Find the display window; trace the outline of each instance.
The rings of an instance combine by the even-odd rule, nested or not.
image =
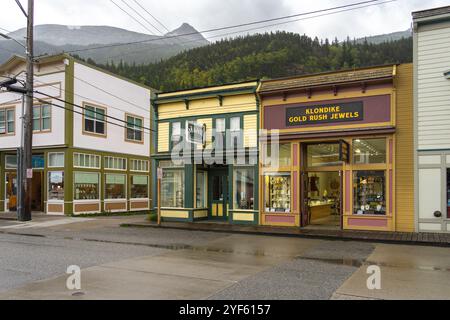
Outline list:
[[[100,200],[99,193],[99,173],[83,173],[75,172],[74,175],[74,200]]]
[[[184,208],[184,190],[185,186],[184,179],[184,169],[164,169],[163,176],[161,183],[161,206],[167,208]]]
[[[282,144],[267,144],[267,158],[265,162],[265,166],[274,168],[277,167],[290,167],[292,163],[291,148],[291,143],[284,143]],[[277,164],[277,159],[272,159],[272,156],[275,156],[276,154],[275,148],[277,148],[278,154],[278,162]]]
[[[254,178],[255,170],[252,168],[236,168],[233,175],[234,179],[234,184],[233,188],[234,192],[234,209],[247,210],[254,210]]]
[[[386,141],[385,137],[380,139],[357,139],[353,140],[353,164],[385,164],[387,159],[386,148]]]
[[[281,213],[291,213],[291,177],[290,173],[277,173],[275,174],[268,174],[264,176],[265,184],[265,208],[266,212]]]
[[[196,208],[207,208],[207,186],[207,173],[204,171],[197,171],[196,178]]]
[[[359,215],[386,215],[386,171],[355,171],[353,178],[353,186],[354,194],[353,192],[354,204],[354,214]]]
[[[126,199],[126,176],[124,175],[106,174],[105,177],[105,199],[111,200],[116,199]]]
[[[60,171],[53,171],[48,173],[48,200],[54,200],[63,201],[64,199],[64,172]]]
[[[324,143],[322,144],[313,144],[307,145],[306,149],[307,155],[307,165],[309,168],[327,166],[339,166],[343,164],[340,158],[340,143]]]
[[[131,199],[147,199],[149,196],[149,191],[148,176],[133,175],[131,179],[131,186],[130,190],[131,194]]]

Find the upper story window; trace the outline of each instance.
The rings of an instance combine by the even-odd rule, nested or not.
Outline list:
[[[14,134],[15,132],[15,108],[3,108],[1,109],[0,110],[0,135],[5,134]]]
[[[136,142],[142,142],[144,141],[143,136],[143,118],[135,116],[129,115],[126,116],[127,120],[126,139],[127,141]]]
[[[73,163],[74,167],[83,168],[101,169],[100,159],[100,156],[90,154],[74,153],[73,156]]]
[[[50,131],[51,129],[51,107],[48,105],[35,105],[37,106],[33,106],[33,131],[36,132],[41,132]]]
[[[226,123],[225,118],[219,118],[221,119],[216,119],[216,132],[219,133],[225,133],[226,131]]]
[[[237,132],[241,130],[241,118],[239,117],[234,117],[230,119],[230,131],[233,132]]]
[[[172,125],[172,134],[171,139],[173,142],[177,142],[180,141],[181,137],[181,122],[173,122]]]
[[[89,134],[101,135],[106,136],[106,109],[102,107],[95,106],[89,105],[85,105],[83,131]]]

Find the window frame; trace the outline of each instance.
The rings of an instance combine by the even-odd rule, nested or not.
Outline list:
[[[0,106],[0,113],[2,110],[5,114],[5,121],[4,119],[5,127],[5,133],[1,133],[0,131],[0,137],[9,136],[14,136],[16,132],[16,106]],[[13,113],[13,121],[12,119],[13,126],[13,130],[12,132],[8,132],[8,123],[11,122],[11,121],[8,122],[8,111],[12,111]]]
[[[389,169],[383,169],[377,168],[373,169],[367,168],[361,168],[359,169],[353,169],[351,178],[352,182],[351,195],[351,207],[350,216],[356,217],[360,216],[365,217],[390,217],[391,215],[389,211],[389,197],[388,199],[389,193],[389,177],[388,175]],[[384,182],[383,188],[384,190],[383,200],[385,204],[385,214],[366,214],[358,215],[357,213],[360,208],[355,207],[355,193],[356,195],[355,188],[355,176],[359,172],[383,172]]]
[[[87,135],[104,138],[107,138],[107,107],[98,105],[91,103],[83,102],[82,125],[82,133],[83,135]],[[94,115],[97,115],[97,109],[102,109],[104,112],[104,120],[102,121],[96,119],[86,119],[86,112],[88,107],[91,107],[95,109]],[[95,131],[96,126],[96,122],[102,122],[104,125],[104,133],[91,132],[86,130],[86,120],[90,120],[94,121],[94,131]]]
[[[65,166],[65,152],[49,152],[47,157],[49,158],[47,160],[48,164],[48,168],[64,168]],[[50,159],[51,155],[62,155],[63,157],[63,165],[61,166],[52,166],[51,163]]]
[[[363,137],[361,138],[356,137],[352,139],[351,148],[351,164],[354,166],[369,166],[367,167],[374,166],[387,166],[388,164],[388,160],[389,152],[388,148],[389,146],[389,142],[387,138],[385,137],[375,137],[365,138]],[[363,163],[358,163],[355,161],[356,151],[355,147],[355,143],[358,139],[359,141],[368,140],[384,140],[385,144],[385,153],[384,162]]]
[[[150,171],[150,164],[149,160],[135,159],[130,159],[130,171],[132,172],[145,173],[149,173]],[[147,165],[146,164],[147,169],[145,170],[138,170],[134,168],[133,167],[133,162],[137,162],[146,163]]]
[[[34,118],[34,111],[32,114],[32,127],[33,127],[34,122],[35,120],[39,120],[39,129],[36,129],[32,128],[32,129],[33,133],[34,134],[47,133],[52,132],[52,108],[51,104],[41,103],[39,104],[34,104],[33,107],[33,111],[38,108],[39,108],[39,118]],[[48,107],[49,109],[49,116],[45,118],[43,116],[43,107]],[[43,123],[44,119],[49,119],[49,124],[50,124],[48,129],[43,129]]]
[[[91,154],[75,152],[73,154],[73,166],[74,168],[87,169],[101,169],[102,167],[101,160],[101,156],[95,154]],[[81,166],[80,164],[76,165],[75,162],[75,157],[77,156],[80,155],[92,157],[97,158],[99,159],[98,164],[99,162],[99,166],[98,167],[88,166]]]
[[[127,176],[126,174],[110,173],[106,173],[102,176],[104,176],[104,183],[103,187],[104,195],[104,201],[108,202],[121,201],[126,201],[128,197],[128,193]],[[124,178],[124,198],[107,198],[107,176],[120,176]]]
[[[125,116],[125,121],[126,125],[125,132],[125,141],[133,143],[142,144],[144,144],[145,141],[144,136],[144,125],[145,125],[144,121],[144,117],[128,113],[126,113]],[[134,138],[138,130],[141,134],[141,138],[140,140],[128,138],[128,130],[132,130],[134,133]],[[136,125],[135,122],[136,120],[140,120],[142,124],[140,129],[136,129]],[[129,128],[129,126],[128,117],[133,118],[133,128]]]
[[[127,158],[118,157],[110,156],[104,156],[103,159],[103,166],[104,170],[113,171],[121,171],[119,172],[127,171],[128,167]],[[123,161],[125,168],[117,169],[119,168],[109,167],[107,165],[107,158],[112,160],[114,165],[114,161],[117,160]]]
[[[233,166],[233,177],[232,181],[233,185],[232,187],[233,193],[233,198],[232,196],[233,202],[232,207],[234,211],[255,211],[255,207],[256,203],[255,204],[256,195],[258,191],[255,187],[257,184],[257,177],[256,173],[257,171],[254,166]],[[236,197],[237,188],[236,187],[237,180],[235,179],[237,178],[236,171],[238,171],[239,170],[250,170],[253,174],[253,192],[252,196],[253,200],[253,208],[251,209],[241,209],[236,207],[235,205],[237,204]]]
[[[47,198],[48,202],[64,202],[65,200],[65,174],[64,170],[49,170],[47,176]],[[50,199],[50,178],[52,173],[61,173],[63,181],[62,180],[63,188],[63,199]]]
[[[130,177],[129,190],[130,200],[134,201],[138,201],[149,200],[150,198],[150,186],[151,188],[150,178],[148,175],[140,174],[131,174]],[[133,179],[135,176],[140,177],[146,177],[147,181],[147,194],[145,198],[137,198],[133,197],[132,190],[133,184],[134,186]]]
[[[101,173],[99,172],[92,172],[74,171],[73,174],[73,180],[72,184],[73,190],[72,189],[73,195],[72,195],[74,203],[93,202],[100,202],[101,200],[101,190],[102,184]],[[97,198],[95,199],[75,199],[75,197],[76,187],[75,189],[76,180],[75,178],[77,174],[88,174],[97,175],[98,179]]]

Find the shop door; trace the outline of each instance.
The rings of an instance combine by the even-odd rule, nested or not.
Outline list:
[[[220,220],[226,221],[228,216],[227,204],[228,202],[228,176],[226,171],[213,171],[209,173],[209,214],[211,219]]]
[[[42,196],[43,196],[42,192],[43,184],[42,186],[43,178],[43,172],[35,171],[33,173],[31,192],[31,207],[32,211],[41,212],[43,212],[43,201]]]
[[[17,176],[16,172],[7,172],[5,181],[6,181],[5,185],[6,189],[6,202],[7,206],[6,207],[7,211],[17,211]]]

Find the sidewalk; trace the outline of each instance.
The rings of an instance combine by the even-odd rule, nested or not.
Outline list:
[[[326,230],[322,229],[318,230],[280,227],[258,226],[233,225],[210,222],[182,223],[184,222],[163,222],[160,227],[154,222],[143,221],[139,223],[122,224],[121,227],[140,227],[173,229],[233,233],[294,237],[315,238],[334,240],[363,241],[371,242],[404,244],[413,245],[420,245],[450,247],[450,234],[428,233],[379,232],[373,231]]]

